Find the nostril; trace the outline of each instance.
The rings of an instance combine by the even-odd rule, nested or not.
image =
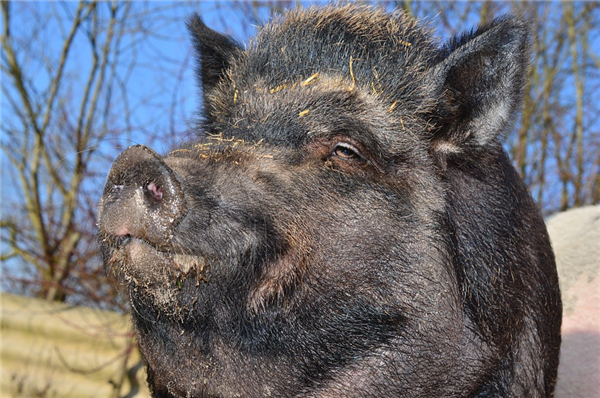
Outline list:
[[[119,236],[117,237],[115,242],[117,246],[123,246],[127,244],[131,241],[131,235],[127,234],[129,235]]]
[[[153,182],[152,182],[148,184],[146,188],[147,190],[153,198],[157,201],[161,201],[163,198],[163,192],[162,188],[157,185]]]

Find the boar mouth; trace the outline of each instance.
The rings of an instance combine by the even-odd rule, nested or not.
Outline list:
[[[206,273],[208,268],[203,257],[197,255],[161,250],[146,240],[130,235],[110,237],[104,241],[110,241],[109,257],[106,263],[109,268],[109,274],[113,275],[119,282],[154,291],[161,290],[172,290],[168,287],[181,289],[181,284],[193,274],[195,274],[195,282],[197,287],[202,281],[207,282]]]

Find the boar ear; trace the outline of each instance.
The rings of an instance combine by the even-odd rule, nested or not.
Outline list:
[[[529,58],[528,38],[529,34],[526,23],[518,18],[505,16],[472,32],[455,37],[442,48],[440,60],[433,68],[432,73],[434,89],[442,98],[436,113],[440,128],[433,137],[433,148],[436,152],[447,153],[459,153],[487,145],[506,129],[519,105]]]
[[[218,83],[223,75],[225,70],[229,67],[233,60],[241,54],[242,48],[231,38],[221,34],[207,27],[199,16],[196,14],[187,22],[187,27],[192,37],[193,44],[199,61],[196,72],[198,82],[202,89],[205,103],[207,99],[207,96]]]

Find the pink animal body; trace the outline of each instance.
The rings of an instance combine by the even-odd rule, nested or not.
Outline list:
[[[600,398],[600,206],[590,206],[565,212],[552,217],[547,224],[548,230],[555,253],[563,304],[562,345],[555,398]]]

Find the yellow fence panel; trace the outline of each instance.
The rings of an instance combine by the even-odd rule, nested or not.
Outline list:
[[[1,293],[1,314],[0,318],[1,332],[1,351],[0,355],[1,377],[0,391],[2,398],[38,397],[51,398],[142,398],[149,397],[143,366],[133,335],[129,318],[116,313],[66,305]]]

